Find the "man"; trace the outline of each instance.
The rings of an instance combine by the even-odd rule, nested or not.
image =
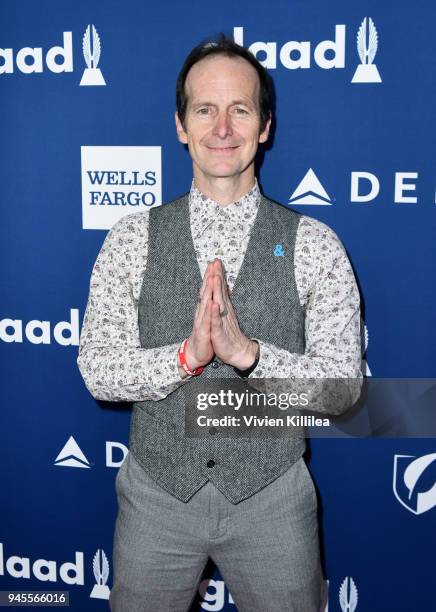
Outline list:
[[[188,147],[193,163],[193,178],[190,193],[165,205],[123,217],[108,233],[93,270],[81,337],[78,365],[88,388],[96,399],[134,402],[128,454],[115,480],[119,506],[114,539],[114,583],[109,601],[113,612],[188,611],[208,557],[215,561],[240,612],[319,612],[322,573],[320,565],[315,487],[303,458],[305,438],[249,440],[225,438],[217,428],[210,428],[208,438],[194,440],[184,436],[184,407],[209,380],[220,378],[357,378],[361,376],[359,296],[349,261],[339,240],[327,226],[277,204],[260,193],[253,167],[258,145],[267,142],[271,123],[270,92],[267,73],[251,53],[224,37],[197,47],[188,56],[178,78],[176,124],[178,139]]]

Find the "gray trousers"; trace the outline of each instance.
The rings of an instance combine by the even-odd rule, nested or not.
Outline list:
[[[153,481],[129,452],[118,472],[115,485],[119,507],[114,534],[113,561],[114,581],[109,600],[111,612],[187,612],[194,599],[203,570],[209,557],[215,562],[230,592],[239,612],[319,612],[321,604],[322,576],[319,553],[316,491],[303,457],[278,478],[259,492],[237,504],[233,504],[209,481],[185,503],[174,497]]]

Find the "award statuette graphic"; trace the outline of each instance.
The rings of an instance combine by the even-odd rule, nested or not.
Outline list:
[[[358,595],[357,588],[354,581],[351,577],[346,577],[342,583],[339,592],[339,601],[341,608],[342,612],[354,612],[356,609],[358,601]]]
[[[378,83],[382,82],[377,66],[373,63],[378,47],[378,35],[373,20],[365,17],[358,31],[357,38],[357,48],[361,63],[358,65],[351,82],[354,83]]]
[[[106,583],[109,575],[109,564],[107,558],[103,549],[98,549],[93,560],[93,571],[96,583],[94,586],[90,595],[91,598],[105,599],[109,600],[110,590]],[[101,551],[101,559],[99,554]]]
[[[367,376],[372,376],[368,363],[367,364],[366,354],[368,347],[369,336],[368,329],[365,323],[364,326],[364,343],[362,351],[362,372],[364,376],[369,377]]]
[[[82,47],[85,60],[87,67],[84,71],[80,82],[80,86],[90,86],[107,85],[100,70],[97,66],[100,58],[101,48],[100,38],[94,25],[90,24],[86,29],[83,39]]]

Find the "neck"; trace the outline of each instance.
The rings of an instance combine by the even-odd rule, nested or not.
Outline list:
[[[250,191],[254,185],[255,181],[254,171],[242,175],[227,177],[212,177],[196,172],[194,166],[194,178],[195,184],[199,191],[223,207],[235,202]]]

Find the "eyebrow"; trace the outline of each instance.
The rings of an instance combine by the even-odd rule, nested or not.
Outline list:
[[[197,108],[203,106],[216,106],[216,104],[212,102],[205,100],[206,101],[198,102],[192,105],[192,108]],[[230,106],[239,105],[243,105],[249,107],[249,108],[253,108],[252,104],[243,100],[233,100],[230,104]]]

